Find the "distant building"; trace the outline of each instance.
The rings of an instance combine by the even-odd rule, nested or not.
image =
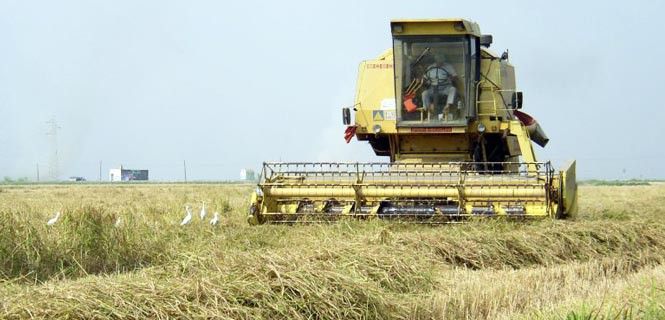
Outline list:
[[[109,181],[113,182],[128,181],[148,181],[149,174],[149,170],[144,170],[126,169],[120,166],[120,168],[114,169],[109,169]]]
[[[240,174],[240,180],[247,181],[255,181],[256,179],[256,175],[253,169],[241,169]]]

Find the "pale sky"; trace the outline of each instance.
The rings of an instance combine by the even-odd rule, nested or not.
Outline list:
[[[665,6],[662,1],[635,1],[610,4],[606,1],[332,1],[154,1],[58,1],[0,0],[0,117],[4,120],[0,130],[0,176],[35,178],[37,164],[43,177],[47,175],[52,146],[46,122],[54,117],[61,128],[58,133],[59,170],[61,178],[76,175],[96,181],[101,160],[105,180],[109,168],[122,164],[128,168],[149,169],[153,180],[180,180],[183,176],[183,160],[187,160],[189,180],[237,179],[240,168],[259,168],[262,161],[386,161],[375,156],[366,142],[344,143],[340,108],[353,104],[358,63],[374,57],[390,47],[389,19],[401,18],[463,17],[478,22],[483,33],[494,35],[493,50],[499,53],[509,48],[511,61],[516,67],[517,87],[524,92],[524,111],[537,118],[551,139],[546,148],[535,147],[539,160],[551,160],[557,165],[577,158],[579,178],[665,178],[663,167],[665,131],[661,126],[665,114],[661,97],[665,50],[663,40]]]

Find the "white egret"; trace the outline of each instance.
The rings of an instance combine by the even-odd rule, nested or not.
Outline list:
[[[55,215],[55,216],[48,220],[47,225],[50,226],[55,224],[58,220],[60,216],[60,211],[57,211]]]
[[[207,213],[205,207],[205,201],[202,201],[202,207],[200,213],[200,218],[202,221],[205,217]]]
[[[180,226],[186,225],[187,224],[191,221],[192,217],[192,212],[190,206],[186,206],[186,215],[180,224]]]
[[[219,220],[219,214],[218,212],[214,212],[214,217],[210,220],[209,224],[214,226],[218,224]]]

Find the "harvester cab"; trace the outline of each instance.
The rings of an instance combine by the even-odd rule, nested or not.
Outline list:
[[[549,140],[537,121],[521,110],[523,94],[516,90],[514,67],[509,63],[507,52],[499,56],[489,50],[492,36],[481,34],[477,24],[463,19],[438,19],[434,20],[397,20],[390,23],[393,46],[375,59],[360,63],[354,107],[343,109],[343,121],[346,126],[345,139],[349,142],[354,136],[361,141],[368,141],[376,155],[388,157],[389,162],[361,163],[264,163],[261,179],[252,197],[249,215],[249,223],[311,221],[330,221],[342,217],[398,219],[416,222],[434,223],[458,221],[471,217],[563,217],[576,213],[577,187],[575,179],[575,163],[571,162],[564,170],[556,171],[549,162],[538,162],[531,141],[543,147]]]
[[[396,119],[399,126],[407,127],[412,126],[466,126],[469,119],[474,117],[473,99],[466,99],[473,97],[473,88],[478,76],[477,69],[478,54],[477,42],[467,35],[412,36],[404,35],[397,35],[393,38],[394,44],[394,63],[396,103],[405,107],[399,109]],[[403,25],[395,24],[392,30],[402,30],[398,34],[403,32]]]

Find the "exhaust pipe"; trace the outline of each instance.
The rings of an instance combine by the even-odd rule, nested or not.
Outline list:
[[[527,114],[518,110],[513,110],[513,114],[519,119],[521,123],[525,125],[532,141],[533,141],[541,147],[545,147],[549,140],[549,139],[539,124],[534,118]]]

